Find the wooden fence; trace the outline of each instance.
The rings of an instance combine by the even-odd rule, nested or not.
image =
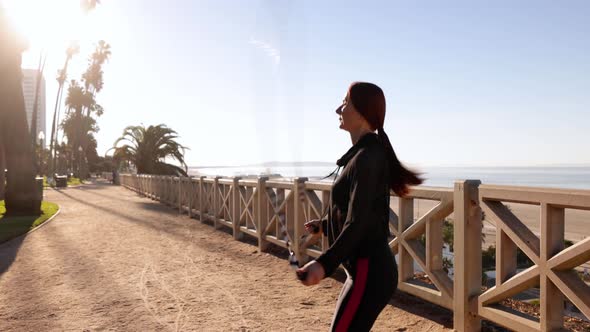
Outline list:
[[[590,260],[590,237],[564,250],[565,209],[590,210],[590,191],[482,185],[478,180],[455,181],[454,188],[414,187],[407,197],[398,199],[397,213],[390,209],[390,227],[393,234],[390,245],[398,260],[399,289],[453,311],[455,329],[459,331],[480,331],[482,318],[517,331],[552,331],[563,327],[564,299],[568,298],[586,317],[590,319],[590,288],[577,274],[574,268]],[[327,247],[326,239],[307,236],[303,226],[305,221],[322,217],[328,208],[331,183],[310,182],[305,178],[297,178],[290,182],[272,181],[265,177],[254,179],[209,177],[191,178],[121,174],[120,179],[122,185],[150,198],[171,206],[201,221],[210,221],[215,228],[230,227],[236,240],[246,235],[257,238],[259,250],[265,250],[269,242],[286,248],[288,239],[300,262],[319,256]],[[496,244],[496,286],[482,292],[482,208],[495,222],[497,235]],[[497,303],[532,287],[540,287],[540,319],[527,318],[503,309]],[[504,203],[508,202],[540,205],[541,234],[539,238],[517,218]],[[443,269],[443,220],[451,214],[454,221],[454,278],[450,278]],[[436,201],[435,206],[420,218],[414,221],[414,199]],[[518,274],[516,267],[517,247],[530,258],[534,265]],[[426,285],[415,282],[415,263],[427,274],[433,285]]]

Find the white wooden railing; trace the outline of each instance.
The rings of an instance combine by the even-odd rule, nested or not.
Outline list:
[[[496,222],[496,285],[477,297],[477,313],[482,317],[492,321],[499,322],[517,331],[553,331],[563,327],[564,319],[564,300],[566,296],[588,319],[590,315],[590,288],[578,275],[574,268],[590,260],[590,238],[581,241],[564,250],[565,218],[565,209],[590,210],[590,191],[577,190],[544,189],[519,187],[482,185],[479,189],[481,202],[487,214]],[[496,308],[495,303],[526,290],[532,287],[540,287],[540,320],[525,318]],[[540,206],[540,237],[536,236],[505,204],[509,202],[534,205]],[[517,274],[516,265],[517,247],[525,253],[534,265]]]
[[[390,209],[390,227],[393,234],[390,245],[398,260],[399,289],[453,311],[455,329],[459,331],[480,331],[482,318],[518,331],[551,331],[563,327],[564,298],[568,298],[586,317],[590,319],[590,288],[577,275],[574,268],[590,260],[590,239],[584,240],[567,249],[563,250],[565,221],[564,208],[590,210],[590,191],[481,185],[479,180],[456,181],[454,188],[414,187],[408,196],[398,200],[397,213]],[[305,178],[297,178],[290,182],[272,181],[265,177],[250,179],[213,177],[185,178],[162,176],[120,174],[122,185],[150,198],[171,206],[201,221],[210,221],[215,228],[230,227],[236,240],[246,235],[256,238],[261,252],[271,243],[287,248],[284,229],[300,262],[319,255],[328,247],[325,239],[305,235],[304,221],[322,217],[328,208],[331,183],[310,182]],[[496,285],[484,292],[481,287],[482,269],[482,207],[495,222],[497,234]],[[531,287],[541,287],[540,319],[536,321],[501,309],[496,303]],[[540,205],[541,236],[537,237],[505,206],[504,201]],[[450,278],[443,269],[443,220],[452,214],[454,224],[454,279]],[[414,200],[430,200],[438,203],[419,219],[414,220]],[[534,266],[516,274],[517,247],[521,249],[533,262]],[[414,282],[415,263],[425,272],[433,285],[428,286]]]

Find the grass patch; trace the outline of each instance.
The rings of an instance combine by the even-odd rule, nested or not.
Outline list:
[[[80,185],[84,183],[78,178],[70,177],[67,181],[67,185],[69,186]],[[47,181],[47,177],[45,176],[43,176],[43,184],[44,188],[46,188],[50,187],[49,183]]]
[[[43,213],[39,216],[23,216],[5,217],[4,214],[6,211],[4,201],[0,201],[0,244],[27,232],[43,223],[51,217],[58,211],[59,207],[57,204],[49,202],[43,201],[41,208]]]
[[[67,182],[68,186],[75,185],[79,185],[83,184],[81,180],[78,178],[70,177]]]

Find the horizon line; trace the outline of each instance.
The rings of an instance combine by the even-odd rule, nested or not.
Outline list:
[[[403,163],[410,168],[430,167],[461,168],[531,168],[554,167],[574,168],[579,167],[590,167],[590,163],[558,163],[536,164],[521,164],[517,165],[513,164],[490,164],[486,165],[478,164],[453,164],[455,165],[447,164],[425,164]],[[336,162],[308,161],[268,161],[254,164],[228,165],[188,165],[187,168],[224,168],[247,167],[274,167],[281,166],[285,167],[306,164],[318,164],[318,166],[336,166]]]

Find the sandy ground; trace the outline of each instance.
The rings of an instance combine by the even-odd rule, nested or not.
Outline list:
[[[328,278],[315,287],[304,287],[295,278],[284,259],[273,254],[259,253],[252,243],[233,240],[229,234],[197,221],[121,187],[100,184],[47,192],[46,199],[59,204],[63,210],[56,219],[23,239],[0,245],[0,331],[327,331],[342,280]],[[410,296],[398,293],[380,316],[372,331],[449,331],[452,324],[449,312]]]

